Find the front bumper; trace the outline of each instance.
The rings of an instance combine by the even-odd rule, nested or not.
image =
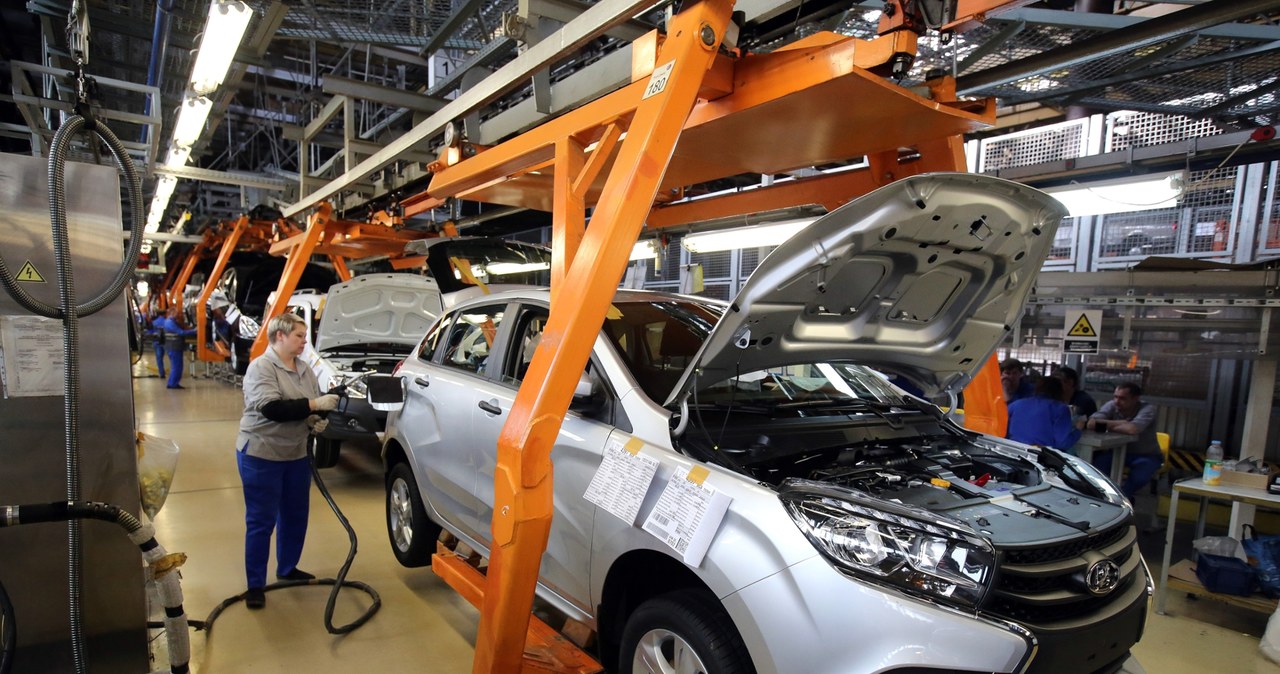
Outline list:
[[[1009,622],[962,612],[843,576],[817,555],[722,599],[743,637],[759,674],[802,672],[820,674],[915,672],[935,669],[953,672],[1072,672],[1076,674],[1123,671],[1130,646],[1139,638],[1147,603],[1145,576],[1120,598],[1110,618],[1093,621],[1083,620],[1076,628],[1061,628],[1046,634]],[[1054,664],[1057,658],[1064,658],[1065,665]]]

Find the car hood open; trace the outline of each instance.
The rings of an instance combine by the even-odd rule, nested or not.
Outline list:
[[[441,294],[435,280],[414,274],[388,274],[363,275],[331,287],[327,296],[315,345],[319,352],[366,343],[403,344],[407,350],[419,341],[442,311]]]
[[[696,386],[710,385],[742,373],[800,363],[855,362],[906,377],[929,395],[962,388],[989,356],[1017,319],[1067,209],[1041,191],[1013,182],[976,174],[946,173],[910,177],[874,191],[822,217],[773,251],[757,268],[703,344],[665,404],[670,407]]]

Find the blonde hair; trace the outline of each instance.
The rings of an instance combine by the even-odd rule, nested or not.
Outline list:
[[[299,316],[293,313],[285,312],[271,319],[267,325],[268,336],[271,343],[275,343],[281,336],[286,335],[292,332],[295,326],[305,326],[305,321]]]

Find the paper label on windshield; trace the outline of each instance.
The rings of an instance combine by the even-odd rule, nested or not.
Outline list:
[[[674,473],[642,528],[681,554],[686,564],[695,567],[699,566],[717,530],[732,499],[702,482],[690,479],[690,470],[677,469]]]
[[[584,496],[587,500],[629,524],[635,524],[640,508],[658,467],[658,460],[641,454],[636,444],[638,440],[630,437],[626,443],[614,436],[607,443],[602,462],[588,487]]]

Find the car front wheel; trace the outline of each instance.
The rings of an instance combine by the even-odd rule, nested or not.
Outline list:
[[[623,674],[749,674],[755,671],[741,638],[729,617],[714,596],[704,591],[683,591],[662,595],[643,602],[628,618],[623,634],[618,670]]]
[[[334,467],[338,463],[341,441],[321,436],[312,436],[314,460],[316,467],[322,469]]]
[[[403,566],[412,568],[430,565],[436,541],[442,528],[430,520],[426,514],[412,470],[406,463],[401,462],[394,465],[387,477],[386,488],[386,513],[389,538],[393,552],[398,562]]]

